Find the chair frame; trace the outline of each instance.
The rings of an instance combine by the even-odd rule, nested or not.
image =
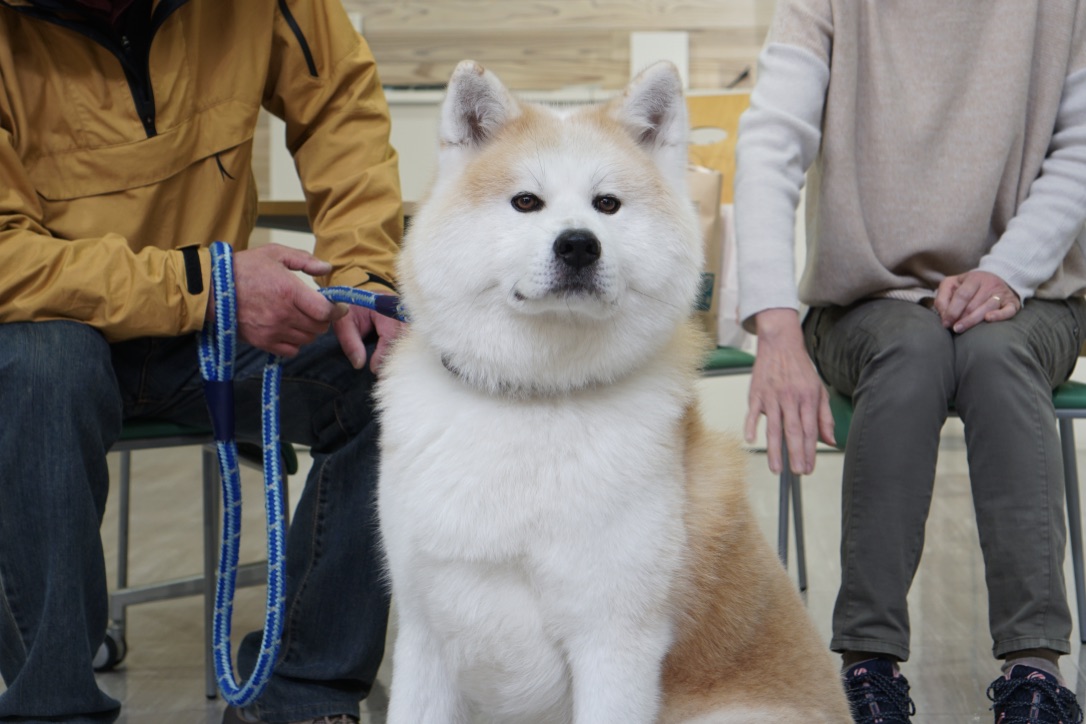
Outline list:
[[[787,448],[782,445],[782,470],[779,477],[778,544],[778,554],[785,568],[788,568],[789,542],[789,523],[790,507],[793,521],[796,541],[797,581],[800,592],[806,592],[808,586],[800,477],[791,472]],[[737,366],[702,369],[702,377],[707,378],[748,374],[752,371],[752,366]]]
[[[116,589],[109,593],[109,623],[107,633],[120,655],[113,664],[123,659],[125,650],[126,610],[128,606],[200,594],[204,596],[205,666],[205,694],[208,699],[215,699],[218,693],[212,640],[220,534],[221,482],[213,436],[210,432],[195,429],[190,433],[162,436],[139,437],[118,441],[110,450],[119,454],[120,466],[118,485],[118,541]],[[131,496],[131,455],[132,451],[200,445],[202,461],[204,573],[130,587],[128,578]],[[238,565],[237,588],[267,583],[267,561]],[[239,455],[239,461],[252,467],[260,467],[259,463]]]
[[[1056,409],[1060,437],[1064,474],[1066,509],[1068,525],[1068,542],[1071,552],[1076,598],[1080,642],[1086,645],[1086,579],[1084,575],[1082,526],[1076,449],[1075,444],[1074,419],[1086,418],[1086,408]]]

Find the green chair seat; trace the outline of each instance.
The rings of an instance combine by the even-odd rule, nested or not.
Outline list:
[[[733,374],[748,372],[752,369],[755,359],[753,355],[737,348],[724,346],[718,347],[707,355],[702,370],[703,374],[707,376]]]
[[[834,419],[834,428],[835,446],[840,449],[845,448],[853,414],[851,399],[830,388],[829,393],[830,408]]]
[[[213,441],[213,433],[210,427],[195,426],[153,419],[136,419],[124,421],[119,442],[126,443],[141,441],[140,447],[155,447],[154,442],[173,438],[179,441],[190,439],[191,444]],[[284,471],[289,475],[295,475],[300,467],[296,451],[290,442],[280,442]],[[261,460],[262,446],[252,443],[239,442],[238,453],[252,462]]]
[[[1071,410],[1086,410],[1086,383],[1073,381],[1069,381],[1062,384],[1054,391],[1053,398],[1054,406],[1057,412]]]
[[[210,436],[212,432],[210,427],[198,427],[151,419],[145,420],[125,420],[120,437],[120,441],[129,441],[139,439],[157,439],[169,437],[191,437]]]

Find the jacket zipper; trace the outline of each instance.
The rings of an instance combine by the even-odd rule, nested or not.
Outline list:
[[[131,42],[126,35],[122,35],[120,39],[121,51],[128,62],[122,61],[137,112],[146,134],[149,138],[157,135],[156,120],[156,109],[152,84],[150,79],[149,62],[149,46],[143,62],[143,73],[137,73],[135,64],[131,56],[132,50]]]
[[[318,73],[312,53],[308,43],[299,25],[288,7],[286,0],[278,0],[279,9],[288,25],[298,41],[308,68],[309,73],[313,77],[318,77]]]

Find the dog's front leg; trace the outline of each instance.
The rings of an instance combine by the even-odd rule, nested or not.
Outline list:
[[[671,638],[669,624],[662,619],[655,623],[611,621],[570,641],[570,664],[573,682],[573,696],[574,724],[651,724],[657,720],[660,703],[660,668]]]
[[[416,620],[407,612],[400,610],[398,622],[399,628],[393,651],[393,663],[387,724],[467,724],[465,706],[449,671],[440,646],[423,622]]]

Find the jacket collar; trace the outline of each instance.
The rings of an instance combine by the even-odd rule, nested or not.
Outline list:
[[[120,16],[135,0],[69,0],[69,4],[89,10],[94,13],[109,21],[111,25],[116,25],[117,21]]]
[[[0,7],[6,7],[25,15],[37,18],[72,29],[108,47],[108,25],[104,23],[104,16],[70,0],[0,0]],[[189,2],[189,0],[151,0],[152,6],[151,31],[152,35],[172,13]]]
[[[102,17],[101,13],[96,12],[78,0],[0,0],[0,5],[40,17],[47,16],[66,15],[77,18],[86,17]],[[152,0],[152,12],[164,15],[168,15],[181,6],[187,4],[188,0]]]

